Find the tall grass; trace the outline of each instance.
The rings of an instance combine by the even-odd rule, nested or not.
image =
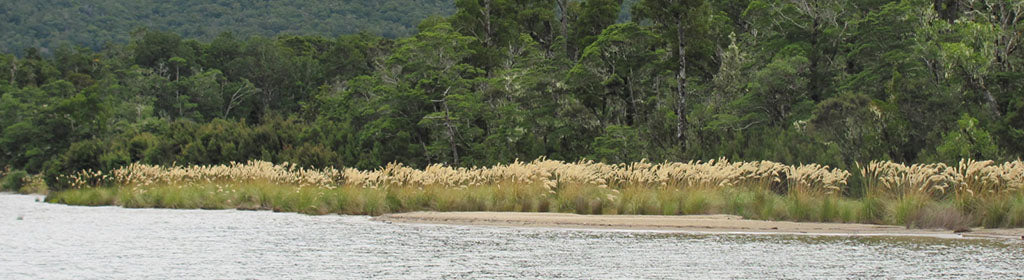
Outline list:
[[[1000,164],[966,160],[955,166],[941,164],[905,165],[888,162],[873,162],[856,169],[858,186],[850,186],[852,172],[815,164],[790,166],[772,162],[734,162],[715,160],[706,162],[607,164],[584,161],[572,163],[542,159],[481,168],[456,168],[434,165],[419,170],[394,163],[375,170],[306,169],[293,165],[255,161],[212,166],[166,167],[135,164],[109,172],[84,171],[59,178],[75,188],[50,194],[47,201],[83,205],[120,205],[126,207],[200,208],[205,209],[259,209],[316,214],[377,214],[412,211],[491,211],[564,212],[584,214],[638,214],[643,215],[734,214],[753,219],[825,222],[856,222],[959,229],[971,226],[1004,227],[1024,227],[1024,164],[1018,161]],[[845,196],[850,188],[859,189],[857,197]]]

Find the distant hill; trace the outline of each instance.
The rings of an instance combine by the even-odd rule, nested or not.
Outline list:
[[[366,32],[394,38],[415,33],[417,24],[424,18],[434,15],[448,16],[454,12],[453,0],[204,0],[140,0],[136,1],[106,0],[77,1],[73,0],[42,0],[22,1],[2,0],[0,7],[0,52],[20,53],[27,47],[38,47],[44,54],[64,43],[98,49],[108,42],[124,43],[128,41],[132,31],[140,27],[175,32],[187,38],[210,39],[226,30],[244,37],[253,35],[270,36],[281,34],[314,34],[328,36]]]

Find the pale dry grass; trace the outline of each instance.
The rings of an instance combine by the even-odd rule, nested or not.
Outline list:
[[[939,197],[951,194],[958,198],[969,197],[982,197],[1020,191],[1024,188],[1024,162],[1014,161],[997,164],[992,161],[978,161],[966,159],[961,161],[955,167],[941,163],[907,165],[890,162],[874,161],[863,167],[858,166],[859,171],[865,180],[865,188],[877,195],[899,196],[910,194],[922,194],[934,197]]]
[[[843,197],[852,175],[845,170],[815,164],[787,165],[769,161],[735,162],[724,160],[652,163],[644,161],[627,164],[608,164],[585,161],[570,163],[544,159],[486,167],[456,168],[439,165],[419,169],[393,163],[375,170],[342,169],[306,169],[288,163],[276,164],[259,161],[208,166],[170,167],[134,164],[108,172],[82,171],[62,178],[75,189],[52,193],[46,200],[81,205],[121,205],[127,207],[150,207],[224,209],[259,209],[316,214],[336,213],[377,215],[383,213],[417,211],[513,211],[574,212],[584,214],[733,214],[755,219],[825,222],[853,222],[899,224],[920,227],[962,228],[967,226],[1016,227],[1023,225],[1024,163],[1017,161],[1002,163],[965,160],[956,165],[934,164],[907,165],[889,162],[873,162],[857,168],[867,195],[861,198]]]
[[[627,164],[609,164],[584,161],[569,163],[554,160],[540,159],[531,162],[517,162],[489,167],[455,168],[438,164],[418,169],[394,163],[375,170],[339,169],[305,169],[289,163],[276,164],[260,161],[222,165],[173,167],[134,164],[108,172],[86,170],[63,177],[73,188],[109,185],[127,187],[204,183],[261,182],[292,186],[325,188],[350,187],[376,189],[401,188],[420,188],[463,189],[475,187],[493,187],[542,186],[552,193],[564,187],[598,187],[615,191],[630,188],[665,189],[717,189],[741,186],[760,187],[782,184],[789,190],[822,194],[841,193],[848,183],[850,172],[817,164],[787,165],[769,161],[735,162],[724,160],[652,163],[644,161]],[[1024,162],[1014,161],[998,164],[991,161],[964,160],[954,166],[939,163],[906,165],[892,162],[876,161],[857,167],[870,194],[893,197],[909,194],[922,194],[932,197],[951,195],[958,197],[979,197],[1024,190]]]
[[[845,171],[818,165],[789,166],[767,161],[733,163],[725,160],[682,163],[670,162],[654,164],[643,161],[629,164],[608,164],[583,161],[572,163],[542,159],[527,163],[517,161],[512,164],[481,168],[456,168],[434,165],[421,170],[395,164],[373,171],[362,171],[350,169],[345,171],[345,185],[373,188],[440,186],[450,188],[464,188],[476,186],[487,186],[542,185],[552,191],[569,186],[593,186],[618,190],[633,187],[656,188],[726,188],[741,185],[766,185],[771,182],[788,181],[792,186],[818,192],[839,192],[844,186],[849,173]]]
[[[246,163],[232,163],[225,165],[170,166],[170,167],[140,164],[136,163],[107,172],[85,170],[60,178],[73,188],[78,188],[111,185],[126,187],[142,187],[158,185],[209,183],[262,182],[303,187],[311,187],[334,188],[340,180],[342,172],[334,168],[314,169],[306,169],[293,164],[286,163],[277,165],[263,161],[250,161]]]
[[[670,162],[655,164],[644,161],[628,164],[608,164],[583,161],[572,163],[543,159],[530,162],[517,162],[489,167],[457,168],[434,164],[421,170],[398,164],[391,164],[375,170],[337,169],[307,169],[286,163],[277,165],[261,161],[208,166],[167,167],[139,164],[134,164],[108,172],[83,171],[61,178],[74,188],[108,185],[137,188],[145,186],[204,183],[263,182],[292,186],[325,188],[350,187],[376,189],[399,188],[429,188],[462,189],[476,187],[495,187],[542,186],[552,193],[561,188],[572,187],[596,187],[616,191],[627,188],[682,189],[689,188],[717,189],[741,186],[766,187],[772,184],[785,184],[788,188],[813,193],[840,193],[845,186],[850,173],[843,170],[815,164],[791,166],[768,161],[746,162],[731,162],[726,160],[696,161],[686,163]]]

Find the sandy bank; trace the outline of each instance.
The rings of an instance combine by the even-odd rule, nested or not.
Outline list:
[[[585,215],[554,213],[484,212],[414,212],[411,213],[387,214],[374,218],[379,221],[404,223],[470,225],[554,228],[606,229],[675,231],[686,232],[784,234],[890,236],[921,236],[947,238],[976,237],[1011,239],[1020,240],[1024,234],[1024,229],[975,229],[966,233],[956,233],[946,230],[909,229],[899,226],[860,224],[818,223],[748,220],[738,216],[726,215],[654,216],[620,215]]]

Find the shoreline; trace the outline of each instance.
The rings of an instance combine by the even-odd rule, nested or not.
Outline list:
[[[521,228],[548,228],[657,231],[691,233],[728,234],[769,234],[792,235],[833,236],[881,236],[926,237],[950,239],[969,238],[978,238],[1021,241],[1024,236],[1024,228],[1000,229],[972,228],[970,232],[956,233],[950,230],[936,229],[910,229],[900,226],[866,224],[775,221],[749,220],[735,215],[689,215],[679,216],[605,215],[584,215],[560,213],[494,212],[411,212],[387,214],[371,218],[376,221],[396,223],[415,224],[512,227]]]

